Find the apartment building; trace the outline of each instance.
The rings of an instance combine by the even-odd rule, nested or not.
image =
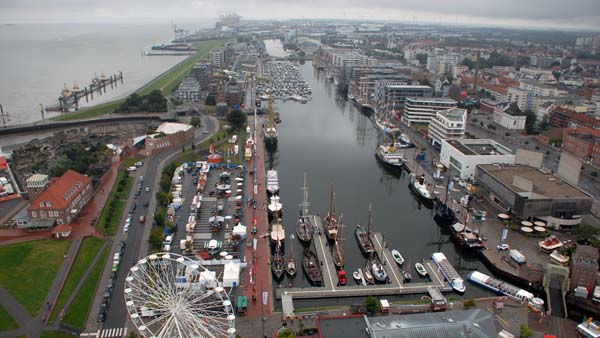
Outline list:
[[[429,97],[433,96],[433,88],[429,86],[417,85],[409,85],[403,84],[403,81],[390,81],[387,80],[383,81],[377,81],[375,91],[376,103],[380,109],[390,108],[393,106],[401,107],[407,97],[417,98],[420,97]]]

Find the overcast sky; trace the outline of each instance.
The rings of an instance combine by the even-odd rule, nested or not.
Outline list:
[[[475,25],[523,26],[536,27],[586,29],[600,30],[600,0],[101,0],[0,0],[0,22],[82,22],[133,21],[137,22],[178,20],[188,22],[201,18],[217,18],[219,11],[234,11],[248,19],[331,18],[392,20],[414,22],[428,22]]]

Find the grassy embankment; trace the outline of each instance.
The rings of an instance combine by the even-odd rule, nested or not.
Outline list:
[[[0,331],[6,331],[16,329],[19,327],[18,323],[14,320],[10,314],[6,311],[4,307],[0,306]]]
[[[65,315],[63,323],[75,328],[83,329],[87,318],[94,295],[106,261],[107,255],[110,249],[110,246],[106,246],[101,256],[94,266],[89,276],[85,281]]]
[[[126,204],[130,188],[133,180],[126,171],[119,170],[117,178],[96,225],[97,230],[108,235],[114,235],[118,227],[121,215]]]
[[[213,41],[206,41],[198,45],[198,52],[182,61],[160,76],[135,92],[141,95],[147,95],[153,90],[157,89],[162,91],[165,96],[171,94],[195,64],[207,56],[210,50],[224,45],[225,40],[215,40]],[[92,118],[107,114],[113,111],[123,103],[126,99],[120,99],[85,108],[75,113],[70,113],[52,118],[52,120],[61,121],[67,121]]]
[[[31,315],[35,317],[42,306],[49,290],[63,261],[71,241],[65,240],[56,241],[54,240],[39,240],[8,245],[0,247],[0,283]]]
[[[51,320],[54,321],[75,289],[87,269],[103,244],[105,240],[93,237],[89,237],[84,239],[69,273],[52,314]]]

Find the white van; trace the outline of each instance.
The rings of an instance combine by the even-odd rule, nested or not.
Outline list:
[[[126,169],[129,171],[136,171],[137,167],[135,166],[131,166]]]

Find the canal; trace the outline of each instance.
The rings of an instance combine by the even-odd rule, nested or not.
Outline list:
[[[414,281],[421,281],[413,267],[415,263],[437,251],[443,252],[463,277],[467,286],[467,291],[463,297],[475,297],[490,296],[489,292],[467,282],[466,277],[470,271],[477,270],[491,275],[476,254],[462,251],[451,242],[449,228],[440,226],[434,221],[432,210],[421,206],[408,188],[408,177],[406,173],[391,172],[379,164],[374,155],[374,150],[381,137],[371,121],[344,98],[336,94],[334,84],[325,78],[324,73],[314,69],[311,62],[297,65],[301,74],[312,89],[312,100],[305,104],[289,101],[274,101],[274,110],[280,113],[282,122],[278,126],[279,136],[277,150],[267,155],[267,166],[278,170],[281,190],[280,194],[283,205],[283,221],[286,231],[286,255],[290,249],[294,252],[299,264],[299,272],[293,280],[285,279],[280,283],[280,287],[288,287],[291,283],[295,287],[310,286],[301,270],[302,246],[297,238],[290,240],[291,235],[296,233],[296,223],[303,197],[302,188],[304,172],[308,175],[310,214],[326,215],[328,211],[330,186],[335,186],[335,207],[337,215],[344,214],[343,245],[346,269],[349,278],[348,283],[354,283],[351,276],[353,270],[365,267],[366,259],[361,255],[354,236],[354,230],[357,224],[366,225],[368,221],[368,207],[372,204],[372,230],[383,234],[390,247],[400,250],[411,269]],[[267,51],[281,56],[281,45],[273,41],[266,41]],[[457,294],[450,294],[454,298],[462,297]]]

